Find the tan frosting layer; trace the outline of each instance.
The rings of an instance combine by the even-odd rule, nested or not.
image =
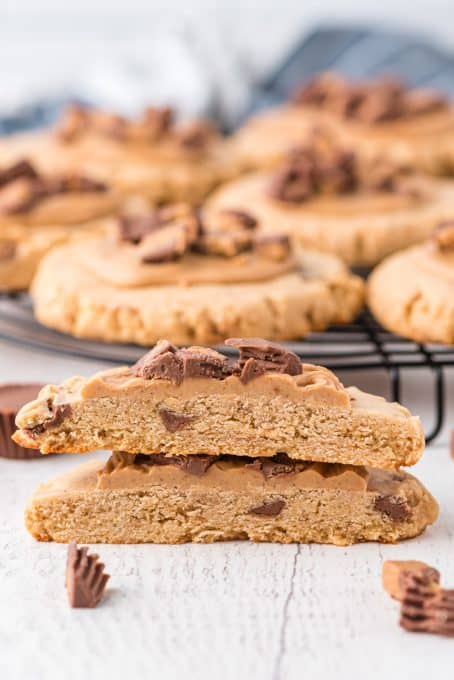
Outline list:
[[[91,487],[93,470],[97,472],[96,489],[127,489],[144,490],[154,485],[165,485],[186,488],[193,486],[212,488],[227,488],[243,491],[259,487],[268,490],[284,490],[290,488],[348,490],[361,493],[370,492],[388,496],[398,496],[402,485],[408,477],[405,473],[375,470],[367,467],[325,463],[298,463],[294,472],[273,476],[266,478],[262,472],[251,467],[252,459],[221,457],[201,475],[195,475],[176,465],[137,464],[115,465],[105,465],[100,461],[94,461],[85,465],[87,472],[86,481]],[[79,466],[74,472],[74,484],[71,484],[71,473],[65,475],[64,488],[69,491],[82,488],[83,482]],[[59,477],[46,486],[46,494],[51,494],[59,490]]]
[[[78,224],[96,219],[114,213],[120,204],[118,198],[111,192],[95,193],[79,193],[75,193],[51,196],[42,200],[28,212],[0,216],[0,227],[4,225],[18,224],[34,226],[39,225],[45,226]]]
[[[180,261],[151,264],[141,264],[137,246],[124,242],[119,242],[115,237],[93,241],[89,244],[80,244],[74,248],[74,254],[79,263],[105,282],[118,287],[140,287],[150,285],[166,285],[170,284],[187,285],[209,283],[236,283],[269,280],[297,269],[297,260],[291,255],[283,261],[274,261],[261,256],[256,252],[243,253],[230,258],[193,254],[187,254]]]

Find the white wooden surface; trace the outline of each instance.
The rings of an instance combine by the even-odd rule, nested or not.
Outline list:
[[[105,601],[95,610],[70,610],[63,587],[66,546],[35,543],[23,528],[22,513],[27,499],[36,484],[83,461],[77,456],[51,457],[28,462],[0,461],[0,680],[80,680],[106,678],[165,680],[257,680],[348,679],[364,677],[369,680],[452,677],[454,640],[405,633],[397,626],[398,608],[382,591],[380,583],[381,564],[385,558],[423,559],[440,568],[445,584],[454,588],[454,461],[449,457],[445,434],[437,445],[429,449],[415,471],[441,503],[441,519],[420,538],[395,546],[360,545],[345,549],[328,546],[281,546],[234,543],[205,546],[97,546],[111,576]],[[33,379],[58,380],[74,373],[89,374],[97,365],[35,354],[0,343],[0,381]],[[423,411],[428,398],[428,384],[416,377],[410,391]],[[357,383],[373,388],[370,380],[358,374]],[[383,386],[378,375],[373,379],[378,392]],[[453,425],[451,401],[447,415]]]

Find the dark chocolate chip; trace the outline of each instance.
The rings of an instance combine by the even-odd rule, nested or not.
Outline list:
[[[411,511],[405,499],[401,497],[390,495],[382,495],[376,497],[374,504],[374,509],[379,512],[381,512],[386,515],[395,522],[399,522],[407,520],[411,517]]]
[[[166,429],[170,432],[176,432],[183,429],[192,422],[197,419],[197,417],[184,414],[176,412],[164,407],[161,407],[158,412],[161,419]]]
[[[285,506],[285,501],[281,500],[275,500],[273,501],[265,502],[263,505],[252,508],[247,513],[261,516],[275,516],[279,515]]]

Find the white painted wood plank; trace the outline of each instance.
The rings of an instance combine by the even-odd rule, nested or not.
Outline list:
[[[442,504],[440,521],[422,537],[396,546],[363,545],[346,548],[323,546],[277,546],[234,543],[205,546],[101,546],[97,547],[112,576],[106,600],[97,610],[72,610],[68,608],[63,584],[66,546],[35,543],[22,526],[22,511],[29,494],[38,482],[81,462],[81,456],[52,457],[24,463],[1,460],[0,539],[0,677],[10,680],[60,680],[63,671],[68,680],[103,677],[124,678],[154,677],[164,680],[180,678],[199,679],[298,680],[302,677],[325,678],[331,673],[341,680],[362,675],[370,679],[402,677],[423,678],[429,667],[434,677],[441,677],[454,653],[452,640],[406,634],[397,627],[398,607],[381,591],[380,572],[383,558],[423,558],[441,569],[445,583],[454,587],[452,478],[454,467],[445,450],[433,450],[416,470]]]

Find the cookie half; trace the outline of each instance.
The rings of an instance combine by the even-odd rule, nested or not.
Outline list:
[[[354,387],[345,388],[331,371],[322,367],[301,363],[297,356],[277,345],[256,339],[229,340],[241,348],[239,360],[233,360],[212,350],[196,347],[177,349],[164,340],[133,367],[115,368],[96,374],[91,379],[71,378],[59,386],[48,385],[35,401],[25,406],[18,415],[15,441],[24,446],[39,447],[43,453],[86,452],[98,449],[113,449],[132,452],[177,454],[183,450],[188,454],[225,454],[255,456],[272,456],[284,450],[293,459],[343,463],[395,469],[402,465],[412,465],[419,459],[425,446],[421,422],[402,406],[363,392]]]
[[[438,517],[438,505],[427,490],[412,475],[335,465],[242,459],[227,457],[211,458],[204,467],[193,469],[185,456],[174,460],[115,454],[105,466],[101,461],[89,462],[40,486],[32,497],[26,511],[26,526],[34,537],[42,541],[68,542],[74,540],[86,543],[209,543],[225,540],[245,540],[283,543],[308,542],[347,545],[363,541],[393,542],[418,535]]]

